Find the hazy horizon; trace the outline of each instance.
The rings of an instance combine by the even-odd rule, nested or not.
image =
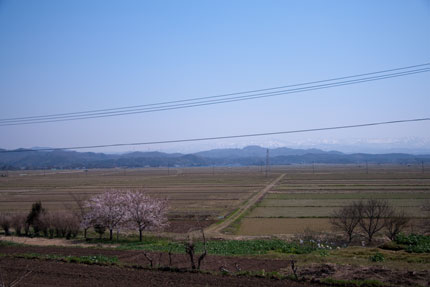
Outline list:
[[[255,146],[272,149],[280,148],[301,149],[317,149],[325,151],[338,151],[346,154],[359,153],[377,154],[398,153],[404,153],[418,155],[430,154],[430,140],[406,139],[399,141],[397,140],[387,139],[380,141],[373,139],[364,140],[328,142],[330,141],[315,143],[317,142],[285,142],[279,141],[265,142],[253,141],[229,143],[217,143],[219,144],[210,143],[194,145],[192,143],[173,145],[143,146],[112,148],[101,148],[83,149],[73,150],[80,152],[92,152],[110,154],[122,154],[136,152],[153,152],[176,153],[189,154],[218,149],[242,149],[251,146]],[[18,147],[26,149],[41,149],[54,148],[49,146],[33,146],[29,147]]]

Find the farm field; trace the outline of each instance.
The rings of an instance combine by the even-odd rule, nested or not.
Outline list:
[[[311,166],[273,167],[267,177],[257,168],[219,168],[110,170],[30,172],[9,172],[8,177],[0,179],[1,211],[28,211],[35,200],[41,200],[47,209],[73,208],[75,203],[71,194],[84,198],[102,192],[108,188],[143,188],[153,196],[169,198],[171,227],[166,233],[146,233],[143,242],[137,241],[136,234],[124,233],[112,240],[97,238],[93,231],[86,240],[80,235],[74,239],[13,236],[0,235],[0,273],[9,282],[27,273],[24,283],[53,285],[59,280],[71,285],[81,284],[111,286],[121,286],[130,280],[152,282],[148,286],[176,285],[245,286],[311,286],[315,284],[331,286],[333,282],[349,286],[425,286],[429,280],[428,266],[430,259],[427,249],[428,236],[423,236],[412,250],[407,243],[416,235],[385,245],[379,237],[373,246],[365,247],[355,245],[347,247],[342,242],[321,237],[318,232],[331,231],[330,216],[332,211],[355,200],[372,198],[385,199],[394,207],[406,211],[416,218],[406,232],[413,233],[417,222],[425,215],[420,208],[424,200],[430,199],[429,174],[399,166],[374,168],[374,175],[349,166],[321,166],[314,172]],[[191,270],[186,244],[191,233],[182,234],[198,224],[206,227],[205,249],[208,253],[203,262],[201,271]],[[235,234],[219,234],[208,230],[227,223],[237,229]],[[195,249],[198,254],[203,254],[203,242],[197,238]],[[296,262],[299,271],[292,271],[292,259]],[[306,234],[311,234],[312,238],[305,238]],[[308,233],[310,229],[317,233]],[[400,249],[389,249],[393,246]]]
[[[0,177],[0,211],[19,212],[27,212],[35,201],[42,201],[44,207],[50,210],[54,210],[77,207],[72,195],[81,199],[85,199],[111,188],[124,189],[143,188],[153,197],[167,198],[169,202],[169,218],[174,219],[169,230],[173,232],[181,232],[193,225],[193,219],[205,220],[201,225],[207,225],[228,214],[261,189],[277,175],[274,174],[266,177],[256,168],[218,168],[156,169],[103,169],[97,170],[19,171],[8,171],[8,177]]]
[[[360,166],[349,165],[341,166],[320,165],[316,167],[309,166],[291,167],[276,167],[271,170],[282,171],[287,174],[280,183],[269,192],[265,196],[242,220],[236,234],[241,235],[267,235],[300,233],[307,229],[322,232],[330,230],[329,218],[334,211],[357,200],[368,199],[384,199],[397,210],[406,212],[413,219],[409,231],[414,231],[421,218],[428,216],[421,209],[423,202],[430,199],[430,171],[408,166],[392,165],[382,165],[368,166],[368,170]]]
[[[47,209],[52,210],[76,207],[72,194],[83,200],[111,188],[123,189],[134,188],[143,188],[152,196],[169,199],[169,208],[170,227],[165,231],[177,233],[185,232],[196,225],[198,219],[200,226],[207,226],[220,220],[239,208],[281,174],[285,174],[284,178],[275,186],[254,206],[245,215],[235,231],[236,235],[255,236],[262,235],[293,234],[309,229],[317,231],[330,231],[329,217],[333,211],[356,200],[373,198],[386,200],[397,209],[404,211],[414,218],[413,223],[417,223],[425,215],[420,208],[423,202],[430,199],[430,170],[423,170],[418,166],[382,165],[369,165],[367,172],[365,166],[355,165],[295,165],[293,166],[272,166],[267,178],[260,167],[171,168],[117,169],[28,171],[8,171],[8,177],[0,177],[0,211],[13,212],[28,212],[33,202],[40,200]]]

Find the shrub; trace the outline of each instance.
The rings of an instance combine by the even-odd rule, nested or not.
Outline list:
[[[19,236],[22,234],[22,229],[25,227],[26,223],[26,218],[25,214],[20,213],[16,213],[11,216],[11,225],[14,230],[16,235]]]
[[[424,235],[411,234],[409,235],[399,234],[395,239],[396,244],[406,245],[404,249],[408,252],[417,253],[430,253],[430,236]]]
[[[76,215],[69,212],[59,211],[56,212],[46,212],[40,215],[39,221],[39,225],[41,230],[44,234],[46,236],[53,238],[54,234],[58,237],[66,237],[66,240],[76,236],[79,231],[79,221]]]
[[[0,225],[2,229],[3,229],[6,236],[10,235],[10,229],[12,221],[11,215],[7,213],[1,213],[0,216]]]
[[[383,254],[378,252],[373,255],[369,257],[370,261],[375,262],[381,262],[385,261],[385,258]]]
[[[32,207],[27,217],[26,224],[27,222],[28,226],[32,226],[33,228],[34,233],[37,235],[39,235],[41,225],[40,224],[39,218],[41,214],[42,214],[46,211],[45,210],[42,206],[42,203],[39,201],[32,204]]]
[[[395,237],[395,242],[399,244],[410,245],[418,245],[423,244],[430,243],[430,236],[424,235],[411,234],[407,235],[401,233]]]
[[[410,221],[410,219],[403,210],[402,212],[396,212],[394,213],[389,217],[385,219],[386,230],[387,228],[386,234],[391,240],[395,240],[396,236],[403,231]]]

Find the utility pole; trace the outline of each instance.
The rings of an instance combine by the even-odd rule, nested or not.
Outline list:
[[[170,174],[170,170],[169,161],[167,161],[167,172],[169,176]]]
[[[366,174],[368,174],[368,161],[366,159]]]
[[[313,173],[315,173],[315,162],[313,162],[312,165]]]
[[[424,160],[421,161],[422,169],[422,173],[424,173]]]
[[[268,176],[269,160],[269,149],[267,149],[266,152],[266,167],[265,174],[266,178]]]

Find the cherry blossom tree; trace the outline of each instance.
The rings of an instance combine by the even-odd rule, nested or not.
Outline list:
[[[139,232],[139,240],[142,241],[142,234],[143,230],[151,230],[158,229],[164,227],[167,223],[167,208],[168,210],[167,200],[152,198],[146,194],[143,190],[130,190],[125,193],[127,212],[126,215],[128,226],[130,228],[137,229]]]
[[[113,230],[122,228],[138,230],[140,241],[142,241],[142,232],[145,230],[154,230],[163,227],[167,224],[167,201],[150,197],[142,190],[129,190],[125,191],[119,190],[110,190],[93,197],[88,200],[85,205],[86,212],[81,219],[80,226],[85,229],[90,226],[106,227],[110,233],[110,240],[113,240]]]
[[[126,214],[127,214],[126,201],[126,193],[122,191],[118,190],[109,190],[101,194],[95,196],[89,199],[86,204],[86,208],[89,210],[85,218],[86,222],[81,222],[81,227],[83,223],[91,222],[94,225],[100,225],[106,227],[109,231],[109,237],[111,241],[113,238],[113,230],[120,227],[122,225],[127,221]]]
[[[84,238],[87,239],[87,233],[88,229],[94,226],[95,224],[95,222],[93,222],[92,214],[90,212],[86,212],[81,218],[80,216],[80,228],[82,228],[84,232]]]

